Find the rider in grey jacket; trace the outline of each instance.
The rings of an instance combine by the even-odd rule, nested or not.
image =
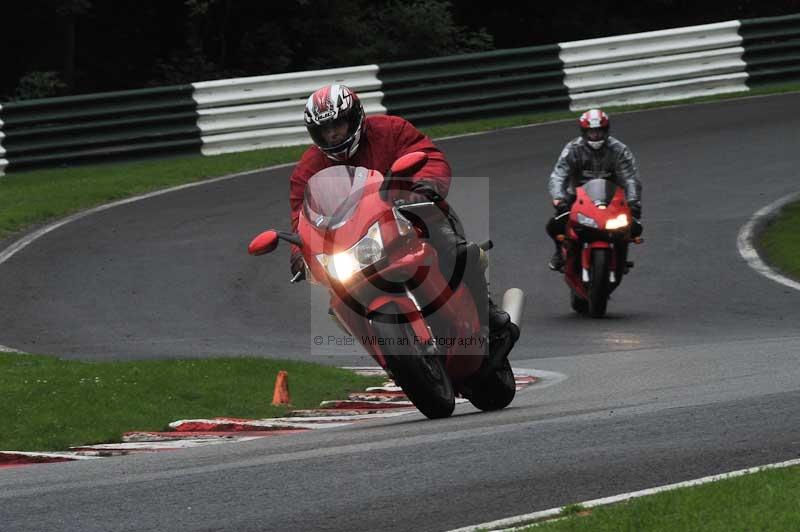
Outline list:
[[[579,120],[582,135],[567,143],[562,152],[549,179],[549,188],[556,214],[547,222],[547,232],[554,241],[556,249],[548,267],[559,272],[563,267],[563,260],[557,235],[564,233],[571,205],[575,198],[575,189],[589,180],[599,178],[611,180],[623,188],[634,219],[632,230],[632,237],[640,236],[642,229],[639,219],[641,215],[641,186],[637,161],[630,149],[618,139],[609,136],[610,121],[606,113],[598,109],[593,109],[582,114]]]

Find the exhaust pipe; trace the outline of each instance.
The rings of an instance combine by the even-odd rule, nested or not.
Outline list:
[[[515,288],[510,288],[504,292],[501,308],[509,314],[511,322],[520,328],[524,310],[525,300],[525,294],[521,289]]]

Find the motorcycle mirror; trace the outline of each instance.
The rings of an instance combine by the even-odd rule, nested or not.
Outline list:
[[[422,168],[428,159],[427,153],[418,151],[416,152],[412,152],[401,157],[392,164],[390,171],[392,175],[407,175],[412,174]]]
[[[255,256],[269,253],[276,249],[279,241],[279,235],[277,231],[269,230],[261,233],[252,240],[248,247],[249,254]]]

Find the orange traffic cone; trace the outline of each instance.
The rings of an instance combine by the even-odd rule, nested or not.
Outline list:
[[[272,404],[274,406],[290,405],[290,396],[288,386],[288,374],[285,370],[280,370],[277,375],[275,383]]]

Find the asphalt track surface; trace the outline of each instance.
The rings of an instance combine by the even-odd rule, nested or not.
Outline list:
[[[461,405],[452,418],[433,422],[418,416],[342,429],[171,453],[21,468],[0,473],[0,529],[16,530],[445,530],[576,502],[798,457],[800,448],[800,294],[754,273],[736,252],[737,231],[756,210],[798,189],[800,95],[784,95],[616,115],[612,132],[630,145],[639,157],[644,188],[645,244],[632,250],[637,265],[610,302],[607,319],[594,320],[572,315],[564,282],[544,267],[552,248],[542,228],[549,212],[545,181],[560,150],[575,129],[571,122],[529,127],[441,141],[457,175],[489,177],[491,185],[489,209],[463,206],[469,230],[480,233],[480,220],[491,220],[493,290],[517,285],[529,295],[522,337],[511,357],[514,367],[545,371],[543,381],[520,393],[509,409],[487,415]],[[336,364],[366,362],[349,352],[321,357],[311,346],[315,325],[307,288],[287,285],[287,248],[255,260],[244,253],[248,239],[264,227],[286,227],[286,168],[177,192],[92,215],[52,232],[0,265],[0,344],[23,350],[86,359],[139,358],[251,354],[300,358]]]

